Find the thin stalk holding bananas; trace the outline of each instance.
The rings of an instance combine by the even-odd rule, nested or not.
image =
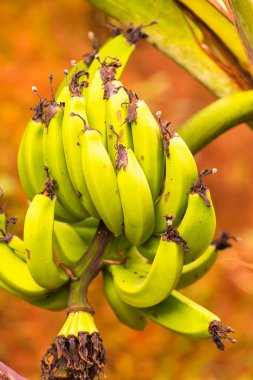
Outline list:
[[[123,230],[123,215],[115,171],[109,156],[101,140],[100,133],[96,130],[89,127],[83,118],[84,126],[84,131],[80,136],[82,151],[83,174],[93,202],[101,218],[110,231],[112,231],[115,236],[119,236]],[[76,114],[70,114],[73,116],[81,116]]]
[[[138,99],[137,95],[128,90],[129,100],[128,114],[126,120],[131,123],[131,127],[134,149],[135,155],[147,179],[152,195],[153,200],[156,200],[161,190],[164,177],[164,152],[162,147],[160,130],[157,122],[146,103],[142,100]]]
[[[87,213],[91,216],[99,218],[98,213],[93,203],[87,187],[82,168],[82,153],[80,143],[80,134],[83,129],[83,121],[79,118],[69,116],[73,113],[79,114],[82,118],[86,119],[86,113],[85,100],[81,95],[82,83],[72,83],[72,88],[69,84],[69,94],[66,100],[62,125],[62,135],[65,157],[69,175],[74,188],[79,197],[79,199]],[[75,76],[78,80],[78,72]]]
[[[148,183],[140,165],[139,164],[133,151],[119,144],[117,139],[117,154],[116,161],[117,179],[120,197],[124,216],[124,231],[127,238],[133,245],[140,245],[149,238],[153,231],[154,227],[154,219],[155,219],[153,202],[152,197]]]
[[[227,333],[233,333],[234,331],[229,325],[223,328],[219,318],[213,313],[174,290],[168,298],[159,304],[152,307],[139,309],[140,313],[147,319],[152,321],[170,330],[188,337],[200,339],[212,338],[218,349],[224,350],[224,345],[221,339],[227,339],[232,343],[236,343],[236,340],[227,336]]]
[[[68,281],[69,277],[63,270],[55,264],[53,256],[53,245],[52,241],[53,237],[54,219],[54,214],[55,204],[57,199],[55,193],[48,193],[46,189],[44,192],[35,196],[30,204],[26,215],[24,227],[24,241],[27,254],[27,265],[32,276],[36,282],[47,289],[56,289]]]
[[[157,304],[167,298],[168,296],[175,287],[181,274],[183,266],[183,251],[185,247],[185,243],[178,235],[174,229],[168,227],[168,231],[162,236],[154,259],[152,264],[138,263],[136,259],[130,259],[127,263],[127,265],[112,265],[108,268],[112,274],[116,290],[123,301],[134,307],[147,307]]]
[[[189,193],[187,209],[178,229],[179,234],[186,240],[189,250],[185,256],[184,260],[184,264],[188,264],[198,258],[207,248],[211,242],[215,233],[216,223],[215,211],[212,202],[210,193],[207,187],[203,183],[203,177],[217,171],[216,169],[209,170],[205,169],[200,172],[195,185],[193,185]]]
[[[10,247],[4,242],[0,242],[0,277],[1,283],[5,284],[7,288],[10,288],[15,293],[20,294],[23,298],[27,297],[34,298],[38,298],[43,296],[48,293],[48,289],[41,286],[36,282],[31,275],[27,265],[24,261],[20,259]]]
[[[115,147],[117,143],[117,135],[121,144],[127,148],[133,149],[133,144],[131,130],[129,123],[126,120],[128,112],[128,104],[129,100],[127,91],[124,88],[121,82],[114,80],[112,84],[117,91],[110,94],[106,103],[106,113],[105,120],[107,128],[107,149],[112,162],[114,167],[116,166],[116,151]],[[112,125],[115,132],[114,134],[111,129],[107,127]]]
[[[180,222],[183,216],[187,206],[188,194],[190,189],[197,179],[198,175],[196,164],[194,158],[189,149],[181,137],[178,134],[169,132],[169,123],[161,124],[161,113],[158,113],[160,127],[163,138],[163,143],[166,155],[166,174],[164,186],[162,193],[155,206],[155,234],[159,234],[165,230],[164,217],[166,215],[174,215],[173,226],[176,227]]]
[[[109,304],[117,317],[122,323],[131,328],[137,330],[143,330],[146,325],[146,320],[140,314],[137,309],[129,305],[123,301],[117,292],[114,286],[113,277],[108,271],[104,270],[103,273],[103,284],[104,294]]]
[[[205,251],[193,262],[184,265],[179,281],[175,289],[180,289],[190,285],[194,283],[208,272],[216,261],[219,251],[231,247],[231,245],[228,240],[231,239],[238,241],[238,239],[230,235],[226,232],[223,232],[221,236],[218,240],[213,241]]]
[[[55,100],[54,95],[52,90],[52,103],[47,107],[46,114],[46,122],[47,128],[44,129],[43,140],[43,149],[45,165],[49,168],[50,176],[57,182],[57,193],[58,201],[69,214],[71,214],[74,221],[82,220],[89,215],[82,206],[79,198],[72,185],[68,172],[64,152],[62,137],[63,108],[62,104],[58,105]],[[52,74],[50,80],[51,90],[52,88]]]

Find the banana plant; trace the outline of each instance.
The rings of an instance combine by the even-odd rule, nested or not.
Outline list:
[[[218,97],[222,98],[193,116],[179,127],[178,131],[195,154],[206,145],[225,131],[242,122],[247,122],[252,129],[252,107],[253,95],[251,91],[253,84],[253,29],[252,25],[253,7],[251,0],[226,0],[222,2],[215,0],[158,0],[154,2],[150,0],[146,0],[144,7],[142,2],[118,0],[88,0],[93,4],[104,11],[110,16],[124,24],[145,24],[156,18],[157,22],[148,32],[148,41],[168,56],[187,71]],[[208,131],[200,127],[207,117],[209,121]],[[222,117],[226,114],[226,118]]]

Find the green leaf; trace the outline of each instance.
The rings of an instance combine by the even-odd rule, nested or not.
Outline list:
[[[253,4],[252,0],[227,0],[235,20],[236,26],[237,27],[243,44],[245,48],[247,54],[252,64],[253,64]]]
[[[146,0],[145,2],[133,0],[88,0],[93,4],[115,18],[126,24],[134,23],[136,25],[149,23],[154,19],[158,20],[158,24],[150,27],[146,31],[149,36],[148,40],[158,48],[170,57],[219,97],[222,97],[240,90],[239,86],[228,73],[219,66],[201,47],[187,19],[173,0]]]

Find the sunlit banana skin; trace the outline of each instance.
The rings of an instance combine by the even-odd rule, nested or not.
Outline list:
[[[193,193],[189,194],[188,205],[184,216],[178,228],[179,233],[187,242],[189,250],[185,255],[184,260],[184,264],[187,264],[195,260],[205,251],[212,240],[215,232],[216,224],[216,220],[214,208],[212,203],[211,196],[209,190],[207,190],[207,196],[211,205],[207,206],[204,201],[198,193]]]
[[[216,260],[218,255],[218,252],[232,246],[229,240],[239,241],[237,240],[239,239],[235,237],[224,231],[218,239],[213,241],[205,251],[194,261],[187,264],[184,264],[180,279],[176,287],[177,289],[181,289],[194,283],[204,276],[212,267]]]
[[[43,190],[46,177],[46,173],[44,169],[44,164],[42,146],[43,133],[45,125],[43,118],[44,112],[44,108],[47,104],[46,100],[41,100],[39,104],[34,107],[35,114],[28,124],[27,126],[19,147],[17,162],[19,177],[22,186],[28,199],[31,200],[34,196],[34,195]]]
[[[108,302],[118,319],[124,324],[133,329],[138,330],[143,330],[146,325],[146,320],[138,313],[137,309],[125,303],[120,297],[115,289],[113,279],[111,275],[108,271],[104,270],[103,273],[104,294]]]
[[[176,227],[181,221],[187,206],[188,194],[192,185],[196,182],[198,175],[196,164],[194,159],[187,145],[178,134],[174,133],[172,134],[166,130],[163,134],[163,143],[165,147],[166,159],[166,174],[164,186],[162,193],[155,206],[155,233],[157,234],[162,232],[165,230],[164,215],[174,215],[173,225]]]
[[[123,301],[134,307],[146,307],[157,304],[168,297],[168,296],[175,287],[181,274],[183,266],[183,246],[172,241],[167,241],[161,238],[154,260],[152,264],[136,263],[136,260],[131,260],[131,263],[126,265],[110,265],[110,271],[112,274],[116,291],[118,292]]]
[[[97,130],[86,128],[81,136],[82,157],[84,177],[93,202],[101,218],[110,231],[112,231],[115,236],[119,236],[123,230],[123,215],[116,174],[109,156],[103,144],[99,133]]]
[[[116,150],[115,146],[117,143],[117,135],[121,144],[128,148],[133,148],[133,144],[131,130],[129,123],[126,121],[128,110],[128,104],[129,100],[128,95],[121,82],[116,80],[112,82],[112,83],[115,88],[118,89],[117,92],[111,94],[106,102],[106,114],[105,118],[107,135],[107,149],[112,162],[115,168],[116,166]],[[113,126],[114,133],[109,127],[109,126]]]
[[[56,195],[51,195],[37,194],[30,204],[26,214],[24,228],[24,241],[27,254],[27,264],[30,272],[33,278],[39,285],[48,289],[55,289],[67,282],[69,279],[68,275],[59,267],[55,264],[53,256],[53,242],[54,214],[55,204],[57,200]]]
[[[54,223],[53,239],[54,255],[55,260],[68,266],[73,267],[81,258],[84,254],[88,247],[88,244],[85,244],[83,240],[73,226],[69,224],[56,221]]]
[[[142,100],[138,99],[137,95],[129,91],[128,90],[129,98],[129,111],[126,120],[131,123],[131,127],[134,149],[135,155],[147,179],[152,195],[153,200],[156,201],[161,190],[164,178],[164,164],[165,160],[160,130],[157,122],[146,103]]]
[[[168,298],[159,304],[152,307],[139,309],[141,314],[146,318],[172,331],[190,338],[205,339],[212,337],[212,338],[218,349],[224,350],[224,345],[220,339],[226,339],[233,343],[237,341],[228,337],[226,333],[232,333],[235,331],[229,326],[223,328],[219,317],[213,313],[178,292],[174,290]]]
[[[140,245],[150,237],[154,228],[154,217],[155,219],[153,202],[151,192],[146,178],[132,150],[119,145],[118,148],[116,170],[117,168],[117,179],[120,197],[124,215],[124,231],[127,238],[134,245]]]
[[[57,193],[58,201],[67,212],[67,214],[72,215],[72,221],[82,220],[87,217],[87,213],[82,206],[78,196],[74,189],[69,176],[66,163],[64,152],[62,137],[62,135],[63,107],[53,103],[52,107],[51,116],[48,126],[44,129],[43,140],[43,144],[44,164],[48,167],[50,176],[57,182]]]
[[[27,265],[24,261],[20,259],[10,247],[4,242],[0,242],[0,277],[1,283],[5,283],[6,287],[12,290],[14,295],[18,294],[22,295],[22,298],[26,297],[31,298],[38,298],[43,296],[48,293],[48,289],[41,286],[35,281],[31,275]]]
[[[85,99],[81,96],[74,96],[69,93],[65,103],[64,113],[62,125],[62,132],[63,144],[67,168],[73,186],[88,216],[99,218],[98,213],[93,203],[87,187],[82,168],[82,154],[80,140],[80,136],[83,130],[83,121],[78,117],[72,117],[71,114],[76,113],[86,120],[86,116]]]

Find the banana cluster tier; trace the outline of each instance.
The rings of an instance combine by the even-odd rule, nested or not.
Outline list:
[[[218,251],[230,246],[229,241],[232,237],[224,233],[220,239],[213,241],[216,224],[215,213],[209,190],[204,183],[204,178],[217,170],[197,170],[195,160],[187,145],[179,135],[171,130],[169,122],[163,122],[161,112],[153,115],[146,103],[119,80],[139,38],[146,37],[141,26],[121,32],[117,27],[111,38],[100,48],[94,46],[93,52],[86,55],[86,60],[73,64],[72,70],[64,72],[65,78],[55,95],[53,88],[53,75],[50,75],[51,100],[43,99],[35,86],[33,90],[38,99],[33,116],[26,128],[18,153],[18,168],[21,184],[30,202],[25,219],[23,240],[9,232],[9,224],[16,222],[2,210],[0,214],[1,249],[0,285],[4,290],[35,305],[52,310],[67,309],[67,318],[61,330],[42,359],[42,379],[49,380],[57,378],[94,379],[104,370],[105,352],[102,341],[93,319],[94,312],[87,299],[88,286],[99,271],[103,273],[105,296],[120,321],[134,329],[141,330],[150,320],[185,336],[197,338],[212,338],[219,349],[224,349],[223,339],[236,342],[226,334],[234,331],[230,326],[223,327],[218,316],[180,294],[177,290],[191,284],[204,275],[214,263]]]

